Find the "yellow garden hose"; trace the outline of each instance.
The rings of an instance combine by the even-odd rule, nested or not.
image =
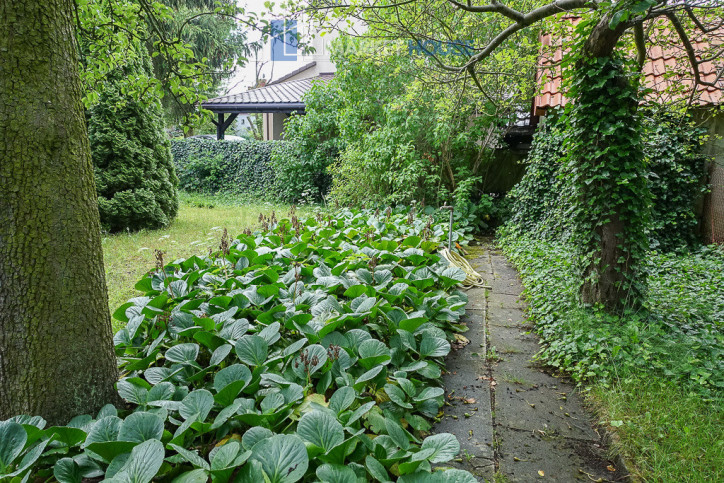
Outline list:
[[[463,287],[469,288],[473,287],[490,289],[491,287],[487,286],[482,276],[474,270],[467,260],[458,253],[450,251],[447,247],[443,247],[438,250],[438,253],[444,257],[451,265],[461,269],[465,272],[466,276],[465,280],[462,283]]]

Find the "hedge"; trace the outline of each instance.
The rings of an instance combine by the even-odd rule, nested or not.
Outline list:
[[[248,195],[256,197],[261,196],[267,198],[275,197],[276,193],[274,172],[271,166],[271,154],[273,149],[281,144],[281,141],[220,141],[202,138],[188,138],[172,140],[171,149],[180,182],[180,189],[191,192],[214,193],[222,192]]]

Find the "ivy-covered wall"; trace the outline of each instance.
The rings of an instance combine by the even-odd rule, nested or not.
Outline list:
[[[712,154],[719,153],[719,160],[724,156],[724,150],[713,144],[715,139],[703,144],[706,131],[690,120],[682,121],[648,111],[644,114],[642,139],[648,174],[648,184],[652,195],[649,240],[652,247],[664,251],[695,244],[700,240],[701,204],[707,189],[707,162]],[[572,188],[564,170],[565,151],[563,147],[567,136],[566,122],[555,112],[545,117],[537,129],[531,151],[527,157],[525,175],[508,196],[513,199],[512,224],[526,231],[531,231],[545,238],[566,238],[570,233]],[[707,209],[708,201],[703,209],[705,221]],[[724,130],[724,119],[721,124]]]

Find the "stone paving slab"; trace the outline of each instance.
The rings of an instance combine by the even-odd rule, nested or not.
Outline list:
[[[516,328],[528,327],[528,322],[524,315],[523,311],[520,309],[515,309],[497,308],[496,310],[492,310],[488,313],[487,318],[488,324],[492,326],[496,326]]]
[[[504,279],[506,280],[492,278],[492,280],[486,280],[487,284],[491,287],[493,293],[516,295],[518,295],[521,293],[518,280],[514,280]]]
[[[597,481],[609,481],[614,475],[606,469],[607,462],[603,456],[603,450],[585,442],[541,434],[537,432],[508,430],[499,435],[499,439],[501,450],[498,456],[500,472],[505,475],[507,482],[553,481],[558,482]]]
[[[458,342],[446,360],[446,372],[443,376],[446,401],[442,418],[433,428],[433,432],[449,432],[458,437],[462,450],[455,461],[445,465],[469,470],[480,481],[524,482],[545,479],[552,481],[599,481],[622,480],[622,474],[609,471],[603,443],[573,386],[544,372],[532,358],[539,350],[538,338],[530,332],[532,328],[525,316],[525,301],[521,300],[522,286],[516,271],[499,251],[476,246],[471,264],[485,279],[490,289],[473,288],[467,291],[469,302],[461,322],[469,327],[462,341]]]
[[[496,293],[494,291],[487,296],[487,303],[490,310],[497,308],[514,309],[518,309],[525,310],[526,306],[524,302],[519,295],[513,294]]]

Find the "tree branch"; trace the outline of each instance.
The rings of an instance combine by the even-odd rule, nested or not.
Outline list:
[[[697,58],[696,53],[687,33],[676,14],[672,12],[666,14],[683,45],[687,55],[688,60],[694,72],[695,84],[698,85],[713,87],[718,88],[718,83],[724,73],[724,67],[722,67],[713,82],[702,81],[699,69],[699,64],[701,63]]]

